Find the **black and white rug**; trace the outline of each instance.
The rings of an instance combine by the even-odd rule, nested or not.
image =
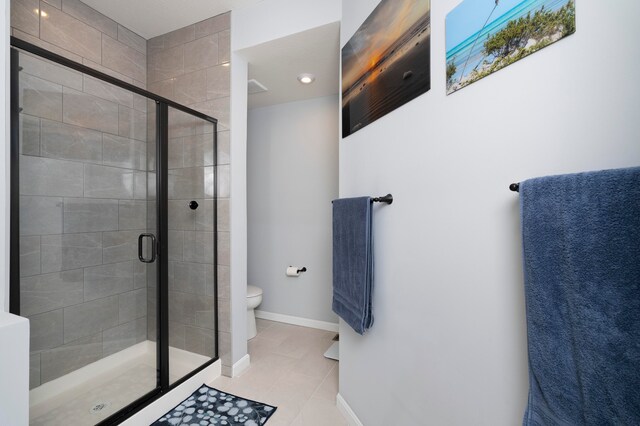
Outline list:
[[[152,424],[152,426],[175,426],[179,425],[200,426],[218,425],[225,426],[260,426],[265,424],[277,408],[269,405],[236,396],[202,384],[202,387],[196,391],[192,395]]]

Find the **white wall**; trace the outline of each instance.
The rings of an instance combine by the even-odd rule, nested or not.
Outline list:
[[[239,28],[232,40],[232,50],[239,50],[255,46],[273,40],[339,21],[341,16],[341,0],[265,0],[248,8],[234,11],[236,22],[241,22],[243,26]]]
[[[0,425],[25,426],[29,424],[29,323],[27,319],[0,311]]]
[[[242,55],[232,50],[231,91],[231,110],[230,177],[230,190],[231,194],[230,209],[230,280],[231,310],[230,314],[231,334],[231,345],[223,345],[231,348],[232,365],[241,360],[247,353],[246,318],[247,249],[247,207],[246,184],[246,146],[247,124],[247,94],[248,64]],[[237,23],[232,12],[232,44],[236,33],[234,29],[241,23]],[[234,376],[233,372],[226,364],[223,368],[223,373],[228,376]]]
[[[9,252],[10,162],[10,51],[9,45],[10,5],[9,0],[0,0],[0,22],[3,26],[0,32],[0,57],[4,58],[4,64],[0,68],[0,100],[0,118],[0,134],[3,139],[3,146],[0,150],[0,175],[2,179],[0,186],[0,379],[0,424],[22,426],[28,424],[29,408],[29,324],[27,319],[6,313],[9,309]]]
[[[246,132],[248,63],[242,53],[242,49],[249,48],[265,42],[331,23],[339,21],[341,13],[341,0],[327,0],[320,2],[313,0],[264,0],[256,6],[232,12],[231,39],[232,68],[231,73],[231,165],[231,320],[232,358],[236,363],[247,353],[246,332],[247,239],[246,228]]]
[[[9,311],[9,238],[10,178],[9,162],[10,158],[10,106],[10,66],[9,39],[10,17],[10,0],[0,0],[0,22],[3,26],[0,32],[0,57],[4,58],[4,66],[0,66],[0,98],[5,101],[0,103],[0,117],[4,117],[4,121],[0,119],[0,135],[4,136],[3,146],[0,150],[0,175],[3,179],[0,189],[0,311]]]
[[[263,311],[329,322],[337,323],[337,316],[331,311],[332,285],[332,224],[331,201],[338,196],[338,116],[336,112],[338,95],[306,100],[250,110],[248,120],[247,172],[248,212],[248,282],[263,289],[263,301],[259,309]],[[295,278],[285,276],[285,270],[288,265],[306,266],[308,271]]]
[[[365,425],[520,425],[527,395],[527,362],[518,195],[509,191],[508,184],[534,176],[639,165],[640,161],[640,61],[636,55],[640,29],[635,21],[640,14],[640,2],[625,1],[623,7],[612,7],[611,2],[577,1],[577,33],[449,97],[445,97],[445,16],[459,0],[432,1],[432,91],[340,142],[340,196],[394,194],[394,205],[375,207],[375,272],[374,307],[375,325],[363,338],[341,323],[340,393]],[[343,46],[379,2],[375,0],[343,1],[342,42]]]

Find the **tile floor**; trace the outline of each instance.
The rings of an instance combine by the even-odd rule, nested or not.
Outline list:
[[[232,379],[225,377],[218,378],[209,385],[236,395],[270,404],[278,407],[276,412],[269,420],[266,426],[331,426],[348,425],[336,407],[335,401],[338,390],[338,363],[322,356],[331,344],[336,333],[257,319],[258,335],[249,342],[249,353],[251,357],[251,366],[242,376]],[[32,417],[30,424],[51,426],[66,425],[92,425],[104,419],[128,403],[152,389],[155,383],[155,358],[151,356],[133,363],[118,373],[96,378],[99,383],[87,384],[88,388],[80,395],[69,395],[52,402],[52,406],[44,413]],[[107,402],[108,406],[99,413],[91,413],[90,409],[98,402]]]
[[[257,319],[258,335],[249,342],[249,352],[251,359],[251,367],[238,378],[219,377],[209,385],[236,395],[273,405],[278,407],[276,412],[269,420],[266,426],[329,426],[348,425],[336,407],[335,402],[338,389],[338,362],[326,358],[322,355],[329,348],[336,333]]]

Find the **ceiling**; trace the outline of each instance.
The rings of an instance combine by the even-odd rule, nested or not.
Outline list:
[[[228,11],[245,8],[259,3],[264,0],[81,0],[86,4],[147,39],[184,27]]]
[[[249,62],[249,79],[255,79],[268,88],[267,92],[254,94],[249,96],[249,109],[337,94],[339,87],[339,61],[340,55],[339,38],[340,24],[336,22],[272,41],[243,50],[242,54]],[[298,82],[297,76],[302,73],[313,73],[316,77],[315,83],[308,85],[304,85]]]
[[[268,88],[267,92],[249,95],[249,109],[337,94],[339,89],[339,63],[340,53],[339,40],[340,24],[336,22],[258,45],[241,51],[249,64],[249,79],[255,79]],[[92,0],[81,0],[86,4],[147,39],[155,37],[229,11],[251,7],[265,0]],[[297,76],[302,73],[313,73],[317,80],[311,85],[303,85],[297,81]]]

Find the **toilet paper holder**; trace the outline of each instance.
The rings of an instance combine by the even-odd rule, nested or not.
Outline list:
[[[286,276],[291,277],[299,277],[301,272],[307,272],[307,267],[290,266],[286,268]]]

